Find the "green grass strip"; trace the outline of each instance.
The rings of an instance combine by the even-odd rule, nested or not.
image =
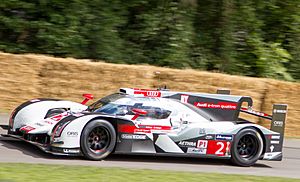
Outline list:
[[[91,167],[83,166],[46,165],[36,164],[16,164],[0,163],[0,182],[22,182],[26,181],[47,182],[62,182],[86,181],[101,182],[125,182],[129,181],[150,182],[165,182],[169,181],[174,182],[197,182],[201,181],[206,182],[213,182],[220,181],[224,182],[243,181],[251,182],[256,181],[267,182],[265,181],[277,182],[282,181],[286,182],[293,181],[300,181],[295,179],[272,177],[249,176],[243,175],[233,175],[225,174],[205,173],[183,172],[169,171],[147,170],[130,169],[112,168]]]

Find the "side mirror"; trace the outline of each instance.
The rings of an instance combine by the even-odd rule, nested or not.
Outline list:
[[[93,99],[95,97],[91,94],[84,94],[82,95],[85,99],[80,103],[84,105],[88,102],[88,101]]]
[[[136,120],[140,115],[146,115],[148,112],[146,110],[135,108],[133,108],[132,111],[135,115],[133,116],[132,120]]]

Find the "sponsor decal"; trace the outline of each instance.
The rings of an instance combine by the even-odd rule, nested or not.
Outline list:
[[[207,135],[206,134],[205,139],[210,140],[214,139],[214,136],[212,135]]]
[[[52,125],[56,123],[57,122],[53,122],[53,121],[49,119],[45,119],[44,121],[43,119],[44,123],[46,123]]]
[[[196,147],[196,142],[188,141],[180,141],[178,144],[179,146],[184,147]]]
[[[221,156],[229,156],[230,154],[230,147],[231,143],[227,141],[220,141],[210,140],[208,141],[207,154]]]
[[[66,153],[80,153],[80,150],[78,149],[63,149],[63,152]]]
[[[232,135],[227,135],[217,134],[216,136],[216,140],[226,140],[231,141],[233,137]]]
[[[264,154],[264,158],[262,159],[269,159],[267,160],[273,159],[277,157],[281,157],[279,156],[282,155],[282,152],[272,152],[270,153],[266,153]]]
[[[198,140],[197,143],[197,148],[199,148],[206,149],[208,144],[208,141],[206,140]]]
[[[279,141],[277,141],[271,140],[271,144],[279,144]]]
[[[271,153],[266,153],[265,156],[268,157],[272,157],[274,155]]]
[[[286,113],[287,111],[286,110],[282,110],[274,109],[273,112],[276,113]]]
[[[60,138],[53,138],[52,141],[53,139],[53,143],[62,142]]]
[[[122,139],[126,139],[139,140],[145,140],[146,139],[146,135],[138,135],[126,134],[122,134],[121,137]]]
[[[206,154],[207,150],[208,149],[198,148],[188,148],[187,151],[187,153],[202,154]]]
[[[181,95],[181,102],[184,103],[188,103],[188,101],[189,95]]]
[[[161,93],[160,91],[150,90],[136,90],[135,92],[134,90],[134,95],[142,95],[146,97],[161,97]]]
[[[154,131],[169,131],[171,130],[171,126],[167,126],[153,125],[139,125],[138,124],[139,128],[134,125],[121,124],[119,125],[118,126],[118,131],[124,133],[152,133]]]
[[[273,135],[272,134],[271,139],[280,139],[280,135]]]
[[[275,121],[273,122],[274,126],[282,127],[283,125],[283,121]]]
[[[78,132],[70,131],[68,131],[67,134],[67,136],[74,137],[78,136]]]
[[[252,114],[265,117],[269,117],[270,115],[267,114],[262,112],[256,111],[251,108],[248,108],[242,107],[241,110],[246,112]]]
[[[217,109],[232,110],[236,110],[237,108],[237,103],[229,102],[219,102],[215,104],[215,103],[199,102],[195,102],[194,105],[199,108],[206,108]]]
[[[272,145],[270,146],[270,150],[272,153],[275,147]]]

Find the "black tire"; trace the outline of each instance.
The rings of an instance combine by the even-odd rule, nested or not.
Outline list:
[[[250,128],[246,128],[238,132],[235,137],[231,147],[231,160],[234,164],[239,166],[248,167],[256,163],[256,162],[260,157],[263,151],[263,141],[261,136],[259,132],[254,129]]]
[[[67,109],[61,108],[56,108],[54,109],[50,109],[47,113],[45,117],[46,118],[47,118],[60,114],[67,111],[65,110]]]
[[[81,150],[85,158],[92,160],[101,160],[108,156],[114,149],[116,142],[116,133],[114,127],[108,122],[104,120],[94,120],[87,124],[83,130],[81,136],[80,140]]]

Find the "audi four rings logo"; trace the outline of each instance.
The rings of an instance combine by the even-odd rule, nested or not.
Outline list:
[[[157,91],[148,91],[146,92],[147,96],[154,97],[158,97],[159,96],[159,92]]]

